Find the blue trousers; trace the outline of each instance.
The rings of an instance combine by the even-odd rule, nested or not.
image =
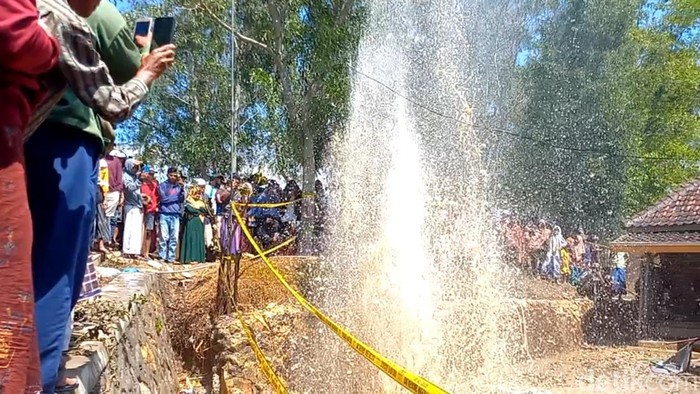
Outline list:
[[[98,169],[98,159],[102,149],[99,140],[69,126],[45,122],[25,144],[26,167],[29,205],[32,217],[34,238],[32,253],[32,264],[36,309],[36,318],[40,352],[43,393],[54,393],[59,367],[66,338],[66,327],[71,311],[79,297],[90,248],[92,228],[96,212],[96,189]]]
[[[616,267],[612,271],[611,276],[612,280],[613,294],[616,295],[624,295],[626,292],[626,268]]]
[[[159,255],[163,259],[169,262],[174,262],[176,257],[176,252],[179,234],[180,218],[178,214],[160,214],[160,225]]]

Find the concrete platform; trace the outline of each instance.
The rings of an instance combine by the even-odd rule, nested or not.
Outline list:
[[[157,275],[146,273],[121,273],[102,289],[101,295],[84,303],[105,303],[116,310],[128,311],[109,324],[110,332],[98,341],[91,340],[80,343],[71,353],[66,365],[68,376],[76,376],[80,382],[80,387],[73,394],[122,393],[178,393],[177,364],[167,329],[162,297],[162,288]],[[92,255],[91,258],[101,262],[100,257]]]
[[[636,345],[641,348],[654,349],[673,351],[677,351],[687,344],[687,342],[672,342],[653,340],[639,340]],[[696,352],[700,352],[700,342],[696,342],[692,349]]]
[[[80,394],[85,394],[98,393],[94,390],[99,387],[100,378],[109,361],[109,353],[102,342],[92,341],[88,341],[80,344],[79,348],[90,356],[76,355],[69,356],[66,366],[69,376],[77,377],[80,383],[80,387],[73,393]]]

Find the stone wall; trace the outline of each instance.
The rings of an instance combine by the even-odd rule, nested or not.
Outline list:
[[[102,334],[98,341],[81,343],[81,348],[86,351],[84,356],[74,355],[67,366],[69,370],[78,375],[81,381],[81,393],[116,393],[167,394],[178,393],[177,362],[171,344],[166,324],[162,295],[163,287],[158,276],[152,274],[134,273],[122,273],[105,287],[100,298],[90,302],[94,305],[101,303],[114,309],[114,319],[107,334]],[[80,306],[89,311],[90,305],[84,305]]]
[[[260,369],[258,362],[236,314],[229,316],[222,316],[215,322],[213,337],[215,360],[213,393],[263,394],[275,392]],[[308,313],[299,306],[291,304],[273,304],[264,308],[243,313],[243,318],[256,339],[258,345],[267,358],[271,366],[283,380],[293,372],[288,370],[289,364],[289,356],[295,351],[290,347],[294,341],[307,334]]]

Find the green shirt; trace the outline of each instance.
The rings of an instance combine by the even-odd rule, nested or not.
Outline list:
[[[95,46],[100,55],[102,60],[108,67],[115,84],[121,85],[134,77],[141,63],[141,52],[134,42],[132,31],[128,27],[126,21],[116,7],[108,1],[101,1],[98,7],[86,21],[93,31],[93,38]],[[102,140],[102,135],[100,125],[93,110],[81,102],[69,87],[63,97],[51,112],[49,119],[78,128]]]

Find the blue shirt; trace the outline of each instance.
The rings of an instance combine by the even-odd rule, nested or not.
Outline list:
[[[180,215],[181,210],[184,199],[184,188],[179,184],[173,184],[170,182],[164,182],[160,184],[158,191],[160,202],[159,209],[161,214],[170,215]]]

